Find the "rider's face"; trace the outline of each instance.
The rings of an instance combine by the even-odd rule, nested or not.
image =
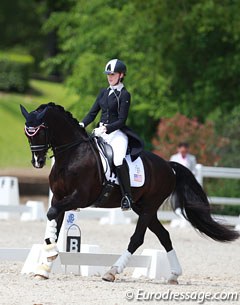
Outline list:
[[[121,78],[123,78],[124,74],[123,76],[123,73],[111,73],[113,74],[108,74],[107,76],[108,82],[110,86],[114,86],[118,84]]]

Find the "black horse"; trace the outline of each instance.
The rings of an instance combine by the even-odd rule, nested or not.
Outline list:
[[[51,258],[55,258],[57,254],[56,243],[65,212],[69,210],[88,207],[95,204],[101,195],[105,179],[104,174],[96,144],[83,128],[79,126],[78,121],[68,112],[64,108],[53,103],[42,105],[30,113],[21,105],[21,111],[26,120],[25,131],[29,141],[32,154],[32,163],[34,167],[40,168],[44,166],[48,149],[52,149],[55,161],[49,177],[50,185],[53,195],[51,206],[47,214],[48,220],[45,243],[45,249],[48,254],[38,273],[47,279],[51,268]],[[175,282],[181,273],[181,269],[168,232],[157,219],[157,211],[166,198],[171,197],[173,201],[177,200],[180,204],[183,215],[198,231],[217,241],[223,242],[232,241],[240,237],[237,232],[217,222],[211,217],[209,204],[206,194],[191,172],[186,168],[175,162],[167,162],[155,154],[144,151],[141,156],[146,174],[145,185],[139,188],[132,188],[134,203],[131,208],[139,216],[135,231],[131,238],[127,249],[103,278],[105,280],[114,281],[116,274],[122,272],[130,257],[143,242],[147,227],[157,236],[160,242],[166,250],[172,274],[169,280]],[[109,197],[101,207],[108,208],[120,207],[121,195],[119,187],[115,185]]]

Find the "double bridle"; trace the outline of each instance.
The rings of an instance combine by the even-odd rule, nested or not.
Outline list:
[[[84,142],[89,142],[90,144],[91,149],[97,161],[98,172],[100,181],[102,180],[101,169],[101,165],[99,159],[95,150],[93,146],[94,146],[94,142],[93,137],[89,136],[85,139],[81,139],[65,144],[53,147],[51,143],[50,142],[49,131],[47,126],[43,123],[42,124],[36,127],[27,127],[26,124],[24,129],[27,136],[29,140],[30,148],[32,153],[37,152],[47,152],[49,148],[52,148],[53,153],[54,154],[50,156],[50,158],[55,157],[57,153],[58,154],[62,153]],[[35,136],[36,136],[41,129],[44,129],[45,133],[45,142],[44,144],[32,145],[29,139]]]
[[[24,130],[29,140],[30,148],[33,153],[35,152],[48,151],[49,148],[51,148],[53,152],[53,155],[49,157],[51,158],[53,157],[57,154],[67,151],[67,150],[76,146],[83,142],[86,142],[91,141],[90,136],[86,139],[81,139],[65,144],[57,146],[53,146],[50,142],[50,140],[48,128],[43,122],[42,124],[36,127],[27,127],[26,124]],[[30,141],[30,138],[32,138],[38,134],[38,132],[42,129],[44,129],[45,135],[45,142],[44,144],[32,145]]]
[[[48,130],[47,126],[43,123],[42,124],[36,127],[27,127],[26,124],[24,130],[29,140],[30,148],[32,152],[36,152],[47,151],[51,146],[48,141],[49,139]],[[46,130],[45,131],[45,143],[43,144],[36,145],[32,145],[30,141],[30,138],[33,138],[36,134],[37,136],[38,132],[42,129]]]

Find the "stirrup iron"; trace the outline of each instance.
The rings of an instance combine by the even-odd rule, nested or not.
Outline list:
[[[128,196],[127,194],[122,198],[121,203],[121,208],[123,211],[130,210],[131,210],[131,205],[132,201]]]

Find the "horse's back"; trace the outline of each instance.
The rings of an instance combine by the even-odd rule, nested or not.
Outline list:
[[[159,169],[168,171],[171,173],[173,173],[172,168],[170,165],[170,162],[167,161],[158,155],[155,154],[149,151],[144,151],[141,153],[141,157],[143,161],[144,165],[145,166],[150,165],[156,167],[159,171]]]
[[[174,189],[175,185],[175,181],[176,181],[174,172],[169,162],[165,160],[159,156],[151,152],[146,151],[142,151],[141,157],[143,161],[145,171],[146,183],[150,186],[151,190],[155,189],[159,191],[161,189],[164,194],[166,194],[170,195]]]

